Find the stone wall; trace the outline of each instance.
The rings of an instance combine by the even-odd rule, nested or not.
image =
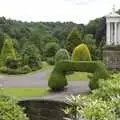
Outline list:
[[[25,114],[26,112],[30,120],[64,120],[63,118],[65,115],[63,111],[61,110],[64,108],[66,108],[64,107],[68,105],[63,102],[54,101],[42,100],[22,100],[18,102],[20,103],[19,104],[25,108]]]
[[[105,64],[108,69],[120,69],[120,50],[116,50],[118,49],[114,50],[103,50],[103,60]]]

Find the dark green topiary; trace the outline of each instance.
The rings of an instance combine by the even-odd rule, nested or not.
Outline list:
[[[49,87],[54,90],[55,89],[63,89],[67,84],[67,80],[65,76],[66,73],[70,71],[75,71],[86,72],[93,73],[93,78],[91,78],[90,84],[90,88],[93,89],[98,88],[99,86],[98,79],[101,78],[105,79],[108,78],[109,75],[106,69],[105,68],[104,64],[102,62],[90,61],[83,61],[79,62],[75,61],[77,62],[67,61],[61,61],[56,64],[54,69],[49,79],[48,84]]]
[[[72,56],[72,61],[91,61],[91,56],[88,48],[86,44],[82,44],[78,45],[73,51]]]
[[[70,60],[70,56],[67,50],[65,49],[61,49],[56,53],[55,58],[55,63],[56,63],[62,60]]]

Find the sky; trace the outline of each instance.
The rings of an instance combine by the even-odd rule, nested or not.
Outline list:
[[[102,17],[102,16],[106,15],[112,11],[113,4],[114,5],[116,6],[116,10],[120,9],[120,0],[0,0],[0,17],[3,16],[4,16],[7,18],[25,21],[35,21],[33,22],[40,21],[55,21],[53,22],[59,21],[63,22],[70,21],[75,22],[79,24],[84,23],[82,24],[87,24],[89,21],[98,17]]]

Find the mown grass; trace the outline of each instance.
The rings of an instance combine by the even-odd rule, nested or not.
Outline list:
[[[34,97],[38,97],[43,96],[48,94],[48,88],[3,88],[2,87],[1,92],[7,95],[16,97],[17,98],[23,98]]]
[[[85,72],[84,72],[74,72],[71,74],[66,75],[67,80],[72,81],[73,80],[77,81],[82,80],[89,80],[88,76],[93,74]],[[45,80],[48,80],[51,74],[47,75],[49,76],[46,76]]]
[[[69,80],[89,80],[88,76],[92,74],[91,73],[83,72],[75,72],[72,74],[66,75],[68,81]]]
[[[52,69],[54,68],[54,65],[49,65],[48,63],[44,62],[42,62],[42,67],[41,71]]]

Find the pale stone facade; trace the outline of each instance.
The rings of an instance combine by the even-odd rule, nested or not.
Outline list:
[[[108,15],[106,17],[106,45],[120,45],[120,15],[115,12],[115,7],[113,7],[113,11]]]

